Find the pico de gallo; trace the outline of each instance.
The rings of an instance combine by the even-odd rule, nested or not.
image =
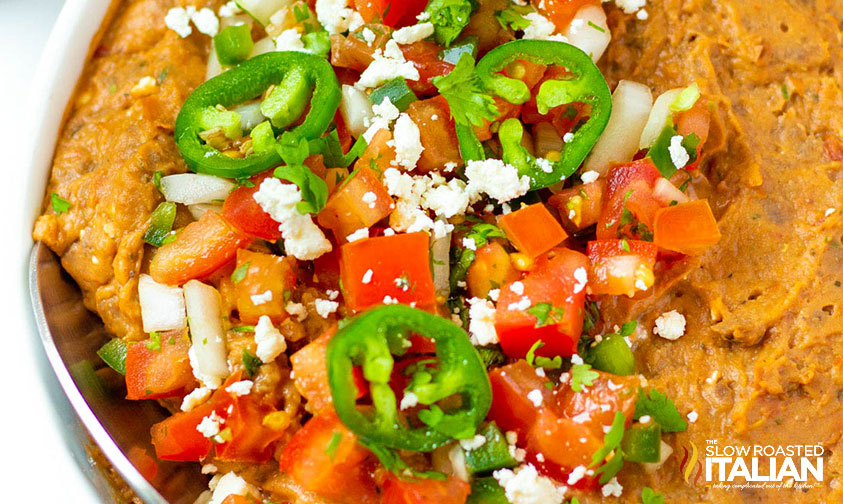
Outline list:
[[[102,360],[124,376],[129,401],[157,400],[173,413],[150,431],[157,461],[199,462],[211,485],[198,501],[219,504],[300,502],[413,504],[560,503],[621,495],[624,468],[640,463],[656,469],[671,453],[668,434],[688,427],[673,401],[638,374],[633,343],[643,330],[634,319],[613,328],[599,320],[602,302],[651,296],[676,263],[716,245],[721,237],[713,210],[695,191],[710,124],[709,104],[696,82],[656,95],[643,83],[624,80],[610,87],[597,65],[612,38],[603,3],[595,0],[306,0],[239,0],[217,10],[175,7],[167,13],[166,26],[186,38],[192,24],[211,37],[207,79],[184,101],[172,132],[188,172],[153,177],[161,201],[145,225],[144,240],[154,253],[137,286],[145,341],[112,340],[99,351]],[[660,316],[655,333],[666,339],[678,339],[686,329],[682,313]],[[646,489],[647,502],[659,502],[658,489]],[[219,26],[207,30],[209,15]]]

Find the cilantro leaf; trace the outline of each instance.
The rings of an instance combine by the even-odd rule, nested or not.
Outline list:
[[[469,23],[471,14],[476,4],[471,0],[431,0],[424,11],[430,14],[429,20],[434,26],[434,35],[436,42],[447,47],[455,40]]]
[[[361,156],[368,145],[364,137],[360,136],[351,147],[348,153],[343,153],[339,140],[337,131],[335,128],[331,133],[321,138],[309,141],[310,154],[322,154],[324,163],[329,168],[347,168],[353,161]]]
[[[673,126],[669,125],[664,128],[651,147],[647,154],[651,159],[664,178],[671,178],[679,169],[674,163],[669,150],[670,145],[673,138],[678,135],[677,131]],[[681,145],[685,149],[689,156],[688,164],[693,163],[697,157],[697,147],[700,143],[700,139],[696,134],[692,133],[682,139]]]
[[[619,332],[619,336],[625,337],[629,336],[633,334],[637,327],[637,321],[630,321],[623,324]]]
[[[447,101],[451,111],[451,115],[457,124],[466,125],[481,126],[485,120],[494,120],[498,114],[498,110],[491,95],[487,94],[475,70],[475,60],[470,54],[464,53],[453,70],[447,75],[434,77],[432,82]]]
[[[554,307],[552,303],[546,302],[544,303],[537,303],[526,310],[526,312],[536,317],[537,321],[534,327],[538,328],[559,323],[564,315],[564,309],[558,307]]]
[[[328,190],[326,182],[311,171],[307,166],[301,165],[289,165],[276,168],[274,176],[278,178],[292,182],[298,186],[302,194],[302,201],[296,206],[300,214],[317,213],[325,206],[328,196]]]
[[[524,15],[534,11],[530,7],[524,6],[512,5],[506,9],[496,12],[495,17],[501,26],[502,28],[511,30],[513,31],[524,30],[531,25],[531,21],[525,18]]]
[[[244,279],[247,273],[250,266],[250,261],[248,261],[243,264],[239,266],[232,272],[231,276],[231,280],[235,285]]]
[[[333,461],[336,455],[339,446],[342,439],[342,434],[338,431],[334,431],[326,449],[325,452],[330,458]]]
[[[51,195],[51,204],[52,208],[58,215],[69,212],[71,205],[69,202],[60,197],[57,193],[53,192]]]
[[[559,369],[562,365],[562,360],[561,356],[556,356],[551,359],[543,356],[536,356],[535,353],[537,350],[545,345],[540,339],[530,348],[525,358],[528,363],[534,368],[539,367],[549,369]]]
[[[310,147],[308,142],[305,138],[301,138],[289,131],[284,133],[276,146],[278,154],[287,165],[302,165],[306,159],[310,154]]]
[[[601,463],[606,457],[614,451],[614,455],[611,460],[599,468],[596,473],[601,474],[600,483],[604,484],[614,476],[621,468],[623,464],[623,453],[620,446],[624,433],[625,417],[622,412],[616,411],[610,430],[604,435],[604,445],[592,456],[592,462],[588,467],[594,467]]]
[[[655,491],[648,487],[644,487],[642,491],[641,498],[642,504],[665,504],[665,500],[663,496]]]
[[[584,386],[592,386],[595,379],[599,378],[599,373],[592,370],[592,366],[588,364],[575,364],[570,368],[571,378],[571,388],[576,392],[581,392],[584,390]]]
[[[660,424],[664,432],[681,432],[687,430],[687,423],[681,416],[675,406],[674,402],[663,393],[654,388],[650,388],[649,391],[639,387],[639,395],[636,405],[634,418],[638,419],[643,416],[649,416],[655,421]]]
[[[386,469],[396,474],[402,474],[406,471],[410,471],[413,476],[420,478],[440,480],[446,480],[447,478],[444,474],[434,471],[417,471],[409,467],[399,455],[397,451],[391,449],[374,442],[368,442],[361,439],[358,442],[374,454]]]
[[[481,223],[473,226],[468,234],[466,234],[466,238],[473,238],[476,247],[481,247],[487,244],[490,238],[506,238],[505,233],[495,225],[486,223]]]

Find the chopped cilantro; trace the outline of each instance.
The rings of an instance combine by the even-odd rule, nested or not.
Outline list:
[[[564,315],[564,309],[558,307],[554,307],[551,303],[546,302],[542,303],[537,303],[526,310],[526,312],[536,317],[536,322],[535,327],[540,328],[549,325],[553,325],[559,323]]]
[[[471,0],[430,0],[425,10],[430,16],[429,20],[434,26],[434,35],[436,42],[447,47],[455,40],[469,23],[471,14],[476,4]]]
[[[498,110],[491,95],[486,93],[480,80],[475,71],[475,60],[470,54],[464,53],[454,68],[448,75],[434,77],[432,82],[447,101],[450,107],[451,115],[456,123],[465,126],[481,126],[485,120],[494,120],[498,114]]]
[[[241,359],[244,367],[249,377],[253,377],[262,363],[260,359],[251,353],[248,349],[244,349],[242,353],[242,357]]]
[[[69,212],[71,205],[69,202],[60,197],[57,193],[53,192],[51,195],[51,204],[52,208],[58,215]]]
[[[534,10],[526,6],[520,6],[513,4],[509,8],[495,12],[495,17],[501,26],[502,28],[511,30],[513,31],[524,30],[531,25],[531,21],[523,17]]]
[[[790,93],[787,85],[782,83],[781,87],[781,91],[782,95],[785,100],[789,100],[790,97]]]
[[[154,172],[153,177],[153,183],[158,191],[160,192],[161,190],[161,180],[164,174],[164,172],[160,170],[158,170]]]
[[[602,33],[605,33],[606,31],[605,29],[595,24],[591,21],[588,21],[588,26]]]
[[[251,325],[243,325],[241,326],[231,327],[231,331],[239,333],[242,333],[255,332],[255,326]]]
[[[157,352],[161,350],[161,337],[160,333],[156,332],[150,332],[150,339],[146,342],[146,346],[150,351]]]
[[[622,239],[621,242],[621,246],[622,250],[627,251],[625,252],[630,252],[630,247],[628,242],[626,239]]]
[[[575,364],[570,368],[571,378],[571,388],[576,392],[581,392],[584,390],[584,386],[592,386],[595,379],[599,378],[599,373],[592,370],[592,366],[588,364]]]
[[[642,491],[641,498],[642,504],[665,504],[665,500],[663,496],[655,491],[648,487],[644,487]]]
[[[610,480],[621,468],[623,464],[623,453],[620,446],[624,433],[625,417],[622,412],[617,411],[610,429],[604,436],[604,445],[592,456],[592,462],[589,467],[595,467],[603,461],[614,451],[614,455],[610,461],[600,467],[595,473],[602,474],[599,481],[602,485]]]
[[[562,359],[560,356],[556,356],[552,359],[541,356],[536,356],[535,353],[537,350],[545,345],[540,339],[528,351],[525,358],[528,363],[533,367],[539,367],[549,369],[559,369],[562,365]]]
[[[235,269],[231,275],[231,280],[235,285],[244,279],[247,273],[250,266],[250,261],[246,261],[245,263],[239,266]]]
[[[619,331],[619,335],[623,337],[629,336],[633,334],[637,327],[638,321],[629,321],[624,323]]]
[[[325,451],[325,452],[331,459],[333,461],[336,455],[339,446],[342,439],[342,435],[339,431],[334,431],[332,436]]]
[[[680,432],[685,431],[687,427],[687,423],[681,416],[675,406],[674,402],[663,393],[651,387],[648,391],[639,387],[639,394],[635,410],[634,418],[637,419],[643,416],[649,416],[661,426],[663,431],[668,432]]]

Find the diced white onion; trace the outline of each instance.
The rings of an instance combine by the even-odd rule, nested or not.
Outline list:
[[[231,181],[210,175],[186,173],[166,176],[161,179],[160,189],[167,201],[190,205],[202,203],[208,203],[224,200],[235,186]]]
[[[432,465],[434,470],[441,473],[455,476],[465,481],[469,481],[469,476],[465,461],[465,455],[459,444],[455,442],[440,447],[432,452]]]
[[[450,293],[450,258],[449,260],[451,237],[451,232],[439,239],[434,239],[431,248],[431,255],[433,264],[432,271],[435,289],[436,294],[447,298]]]
[[[278,51],[274,40],[270,37],[266,37],[261,39],[254,43],[253,49],[251,54],[250,54],[249,58],[253,58],[262,54]]]
[[[652,473],[659,469],[668,459],[673,452],[673,450],[671,446],[663,441],[661,441],[660,454],[660,458],[659,462],[653,463],[644,463],[643,465],[645,469],[648,473]]]
[[[232,26],[247,25],[252,26],[253,20],[251,17],[246,14],[240,14],[233,16],[220,18],[220,28],[221,30],[227,27]]]
[[[295,3],[295,0],[237,0],[238,6],[245,11],[263,26],[267,25],[272,15],[281,9]]]
[[[211,79],[223,73],[224,70],[217,57],[215,47],[212,39],[206,70],[206,81]]]
[[[229,372],[227,361],[226,338],[223,328],[221,314],[221,302],[220,295],[216,289],[196,280],[190,280],[183,288],[193,350],[200,375],[217,378],[221,380],[228,376]]]
[[[138,290],[143,329],[146,333],[179,329],[186,327],[185,303],[182,288],[161,284],[155,281],[150,275],[142,274],[139,279]]]
[[[568,39],[568,43],[572,44],[591,56],[592,60],[596,62],[602,57],[611,40],[611,34],[607,22],[607,18],[602,7],[597,5],[587,5],[579,10],[570,24],[562,34]]]
[[[648,119],[653,103],[651,91],[646,85],[632,81],[620,80],[613,94],[613,106],[610,119],[603,133],[585,163],[584,171],[593,170],[605,176],[611,162],[629,162],[638,150],[638,141]]]
[[[339,110],[348,129],[351,135],[356,138],[360,137],[367,129],[374,115],[372,105],[368,96],[363,92],[350,85],[342,85],[342,98],[340,103]]]
[[[653,192],[654,198],[662,204],[665,205],[670,205],[674,200],[678,203],[685,203],[690,201],[689,197],[675,186],[668,179],[660,178],[656,182]]]
[[[646,125],[642,131],[639,143],[639,149],[645,149],[651,147],[662,131],[672,120],[672,112],[670,108],[676,99],[682,92],[684,88],[677,88],[666,91],[656,99],[648,118]]]
[[[254,102],[252,103],[246,104],[233,109],[233,111],[239,114],[241,119],[241,126],[244,131],[249,131],[259,124],[266,120],[266,117],[260,111],[261,102]]]
[[[214,203],[198,203],[200,204],[189,205],[188,209],[193,217],[197,220],[207,211],[214,211],[218,213],[222,212],[222,205]]]
[[[533,135],[535,147],[535,155],[542,158],[546,158],[549,152],[561,152],[564,147],[564,141],[554,126],[548,122],[542,122],[536,124],[533,128]]]

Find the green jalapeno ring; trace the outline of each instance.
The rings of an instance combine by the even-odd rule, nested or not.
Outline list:
[[[396,397],[389,384],[394,363],[393,354],[401,355],[406,349],[410,332],[434,339],[437,359],[435,369],[424,368],[431,376],[429,381],[412,382],[405,392],[416,394],[419,404],[430,406],[443,399],[456,395],[462,396],[463,403],[460,407],[443,413],[441,424],[469,425],[475,429],[483,421],[491,405],[491,387],[485,367],[465,332],[448,320],[426,312],[403,305],[391,305],[374,309],[356,317],[338,331],[329,343],[327,351],[328,378],[336,412],[343,423],[360,437],[362,442],[394,449],[426,452],[431,451],[453,439],[453,435],[431,426],[409,427],[398,411]],[[366,412],[356,404],[353,372],[354,365],[362,365],[363,376],[369,382],[372,405]]]
[[[477,64],[477,73],[488,90],[514,104],[524,104],[530,97],[530,91],[523,82],[498,73],[515,60],[525,60],[539,64],[564,66],[574,77],[570,79],[545,81],[538,92],[539,113],[545,113],[551,108],[566,103],[579,102],[589,105],[591,109],[590,117],[573,135],[562,151],[560,160],[551,163],[551,172],[542,170],[536,159],[520,146],[520,140],[524,130],[511,123],[504,133],[510,136],[504,147],[504,161],[515,165],[521,175],[528,175],[531,179],[531,189],[540,189],[565,179],[577,170],[597,141],[607,125],[612,109],[612,96],[604,77],[588,55],[574,46],[563,42],[534,40],[517,40],[501,45],[487,53]]]
[[[245,61],[236,67],[201,84],[186,100],[180,111],[175,124],[175,137],[180,151],[188,167],[195,172],[230,178],[250,177],[282,163],[280,156],[274,151],[251,155],[242,159],[229,158],[212,147],[201,142],[199,136],[202,129],[200,125],[203,111],[218,105],[230,107],[258,97],[272,85],[280,85],[288,75],[301,75],[312,90],[311,107],[303,122],[292,129],[294,133],[309,140],[318,138],[327,130],[333,119],[340,102],[341,94],[338,81],[331,65],[323,58],[307,53],[291,51],[267,53]],[[297,104],[290,104],[294,110]]]

